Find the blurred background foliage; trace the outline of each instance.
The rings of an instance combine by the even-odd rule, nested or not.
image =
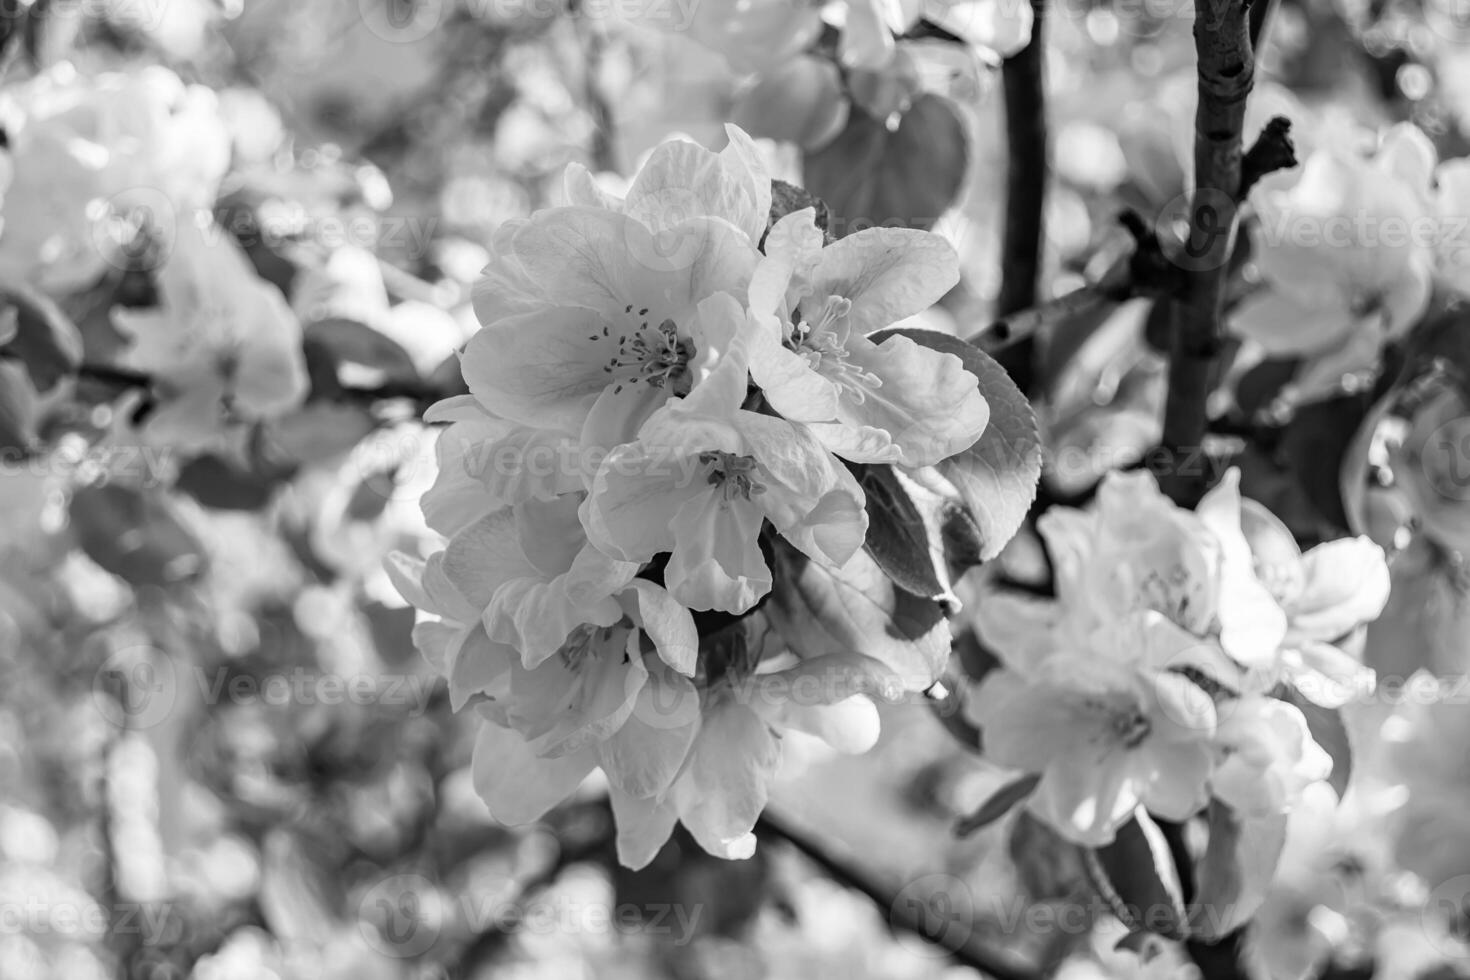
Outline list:
[[[678,840],[644,873],[616,868],[609,817],[594,785],[536,829],[494,826],[469,783],[467,728],[408,641],[414,615],[387,583],[382,558],[427,538],[416,499],[433,478],[433,435],[415,417],[458,383],[452,352],[475,327],[467,298],[496,227],[557,200],[565,163],[625,174],[654,142],[675,132],[713,141],[722,120],[750,110],[732,72],[681,38],[634,32],[559,3],[377,0],[38,0],[6,47],[12,79],[70,60],[83,72],[157,63],[216,90],[234,154],[215,216],[245,247],[258,273],[294,299],[336,312],[305,333],[311,396],[291,415],[237,431],[229,448],[160,463],[167,482],[120,471],[147,458],[99,449],[129,410],[126,377],[84,377],[76,406],[44,406],[45,465],[7,467],[0,483],[0,980],[493,977],[900,978],[976,976],[917,938],[888,930],[889,913],[788,842],[803,837],[886,884],[895,902],[949,896],[952,925],[1032,967],[1074,979],[1128,975],[1105,915],[1085,929],[1034,928],[1014,917],[1031,902],[1079,903],[1087,888],[1038,823],[1017,817],[961,841],[950,830],[1004,780],[957,746],[922,704],[886,708],[880,747],[855,760],[792,739],[761,850],[751,862],[721,863]],[[1274,975],[1415,978],[1466,975],[1466,909],[1430,902],[1436,885],[1470,873],[1470,687],[1465,573],[1456,559],[1429,547],[1399,568],[1398,604],[1368,639],[1368,662],[1400,677],[1425,669],[1456,694],[1433,705],[1359,705],[1349,716],[1359,750],[1349,798],[1302,808],[1252,947]],[[1182,192],[1192,82],[1189,5],[1070,3],[1050,11],[1047,61],[1056,172],[1048,209],[1047,281],[1060,292],[1118,245],[1120,206],[1153,214]],[[1296,100],[1298,127],[1415,119],[1450,156],[1470,150],[1470,58],[1452,2],[1282,0],[1263,58],[1262,99]],[[1139,305],[1059,329],[1042,370],[1053,446],[1116,449],[1115,462],[1156,442],[1163,374]],[[962,332],[982,321],[997,287],[1005,145],[997,76],[988,68],[950,81],[973,137],[964,200],[938,223],[960,250],[967,280],[927,325]],[[114,269],[68,305],[92,351],[104,343],[110,306],[146,303],[147,276]],[[1341,523],[1262,457],[1253,487],[1304,538]],[[1351,437],[1364,412],[1320,418],[1307,443]],[[1036,539],[1022,536],[1002,561],[1017,581],[1034,574]],[[1057,500],[1085,489],[1097,473],[1050,472]],[[586,912],[627,908],[645,917],[615,930]],[[665,906],[699,913],[684,927],[648,914]],[[796,178],[796,153],[774,148]]]

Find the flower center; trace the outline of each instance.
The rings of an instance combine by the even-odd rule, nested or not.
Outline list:
[[[746,500],[766,492],[766,487],[755,480],[753,475],[758,465],[753,457],[714,451],[699,454],[699,461],[711,467],[708,477],[708,483],[721,489],[724,500],[728,502],[738,497]]]
[[[1135,748],[1147,738],[1151,731],[1151,722],[1137,709],[1114,714],[1112,721],[1112,731],[1127,749]]]
[[[795,332],[788,342],[789,347],[807,360],[811,368],[852,394],[855,401],[862,404],[870,390],[882,386],[881,378],[848,362],[850,355],[846,345],[850,328],[846,320],[852,305],[848,298],[829,295],[817,317],[803,324],[798,317]]]
[[[1130,700],[1091,696],[1081,700],[1081,707],[1100,723],[1090,741],[1095,742],[1112,740],[1122,744],[1125,749],[1133,749],[1140,745],[1151,733],[1152,724],[1137,705]]]
[[[1189,569],[1177,563],[1165,569],[1157,568],[1149,569],[1138,585],[1138,607],[1150,609],[1163,614],[1176,623],[1188,628],[1195,618],[1208,613],[1195,602],[1195,593],[1199,586]]]
[[[688,364],[694,354],[694,346],[691,340],[679,336],[675,321],[666,318],[654,328],[645,320],[634,331],[617,336],[617,353],[603,368],[604,372],[617,378],[615,393],[620,393],[624,387],[642,382],[653,388],[669,387],[675,394],[687,394],[690,387]],[[629,304],[624,311],[631,316],[635,315],[633,306]],[[647,315],[648,308],[637,310],[637,316]],[[604,327],[604,336],[609,334]],[[599,339],[595,334],[591,339]]]
[[[583,624],[574,629],[558,651],[558,655],[569,671],[577,672],[593,653],[600,632],[607,632],[589,624]]]

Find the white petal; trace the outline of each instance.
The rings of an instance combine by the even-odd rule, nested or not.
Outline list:
[[[535,756],[525,741],[517,733],[489,724],[482,724],[475,744],[472,767],[474,787],[486,803],[495,819],[507,825],[518,825],[533,822],[572,794],[594,767],[595,763],[590,752],[580,753],[556,759],[543,759]]]

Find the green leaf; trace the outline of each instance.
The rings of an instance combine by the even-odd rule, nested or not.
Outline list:
[[[419,377],[411,355],[396,341],[370,326],[353,320],[333,317],[317,321],[306,326],[303,332],[303,349],[315,388],[341,380],[341,370],[344,365],[353,365],[379,373],[385,381],[414,382]]]
[[[815,213],[815,225],[830,238],[829,228],[831,220],[831,212],[826,202],[801,187],[779,179],[772,179],[772,200],[769,218],[769,225],[773,225],[786,215],[811,207]]]
[[[256,511],[265,506],[289,476],[292,470],[260,465],[246,468],[235,460],[212,454],[204,454],[189,460],[181,466],[175,488],[189,495],[206,507],[224,510]]]
[[[256,451],[260,459],[284,471],[304,463],[317,463],[346,454],[377,427],[377,422],[369,410],[360,405],[313,402],[286,416],[273,420],[262,427]]]
[[[1311,701],[1290,685],[1286,685],[1280,696],[1282,700],[1297,707],[1305,717],[1309,731],[1315,741],[1327,752],[1333,763],[1333,769],[1327,781],[1340,798],[1345,794],[1352,773],[1353,755],[1347,730],[1339,709],[1322,707]]]
[[[956,836],[966,837],[1000,819],[1033,793],[1040,779],[1039,774],[1026,774],[1006,784],[989,797],[976,812],[958,822],[955,829]]]
[[[1244,819],[1226,804],[1212,799],[1206,814],[1209,832],[1208,845],[1197,872],[1197,894],[1190,910],[1190,933],[1208,942],[1222,939],[1247,922],[1264,901],[1285,844],[1286,814],[1272,814],[1262,818]]]
[[[868,553],[899,587],[911,593],[943,602],[955,602],[947,576],[937,567],[930,529],[915,500],[892,467],[884,465],[870,465],[857,468],[859,481],[865,492],[869,524],[864,546]]]
[[[39,415],[39,405],[36,392],[23,366],[17,363],[0,361],[0,447],[9,450],[29,450],[37,443],[37,422]]]
[[[202,572],[206,563],[203,546],[175,514],[172,506],[163,494],[114,484],[79,487],[73,495],[69,511],[71,524],[79,546],[95,563],[133,585],[167,586],[190,580]]]
[[[61,379],[75,374],[82,361],[83,350],[82,337],[74,323],[51,299],[21,282],[0,283],[0,304],[15,312],[14,333],[0,347],[0,353],[23,362],[39,392],[49,391]]]
[[[1324,518],[1337,528],[1347,528],[1348,520],[1340,480],[1344,464],[1351,451],[1356,435],[1368,417],[1373,406],[1370,394],[1365,392],[1300,406],[1285,430],[1280,456],[1289,461],[1291,471],[1306,498]]]
[[[938,602],[900,589],[871,556],[860,550],[841,570],[819,566],[781,539],[773,545],[774,587],[764,610],[789,647],[805,660],[827,655],[865,655],[882,663],[898,675],[909,690],[923,690],[939,677],[950,654],[951,634],[945,611]]]
[[[836,238],[875,225],[928,229],[957,201],[968,170],[969,150],[964,122],[952,101],[927,92],[918,96],[891,132],[886,123],[853,106],[846,129],[826,147],[803,158],[806,189],[827,202],[837,219]]]
[[[279,195],[266,188],[242,188],[220,197],[215,206],[215,217],[220,227],[230,231],[260,277],[278,287],[284,295],[290,296],[300,271],[295,263],[277,246],[275,236],[266,234],[259,210],[265,203],[281,199]]]
[[[1034,500],[1041,471],[1041,446],[1034,411],[1004,369],[993,359],[966,341],[939,332],[915,329],[883,330],[871,335],[876,344],[895,332],[933,349],[959,356],[968,370],[975,375],[990,408],[990,422],[974,446],[938,464],[937,472],[954,485],[974,522],[980,543],[979,560],[993,559],[1020,528]]]
[[[1186,915],[1179,875],[1165,834],[1141,806],[1129,822],[1119,829],[1114,842],[1085,854],[1084,862],[1094,886],[1129,928],[1144,928],[1159,935],[1178,937],[1184,934]]]

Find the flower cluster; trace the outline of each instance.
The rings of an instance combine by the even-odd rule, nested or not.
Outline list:
[[[8,143],[0,157],[7,178],[0,231],[0,280],[39,287],[68,306],[99,311],[80,339],[91,360],[103,367],[135,373],[148,381],[147,411],[119,413],[113,438],[194,453],[227,446],[229,424],[275,418],[300,405],[308,389],[300,325],[280,289],[261,278],[240,246],[210,215],[231,159],[231,135],[213,90],[184,83],[168,69],[153,65],[86,76],[64,61],[8,91],[0,101],[0,120]],[[130,274],[148,285],[125,298],[118,282]]]
[[[1243,301],[1231,319],[1235,329],[1271,356],[1303,359],[1293,384],[1298,402],[1320,398],[1339,391],[1344,377],[1375,370],[1383,344],[1400,339],[1427,313],[1434,287],[1464,294],[1470,285],[1470,159],[1440,161],[1427,136],[1410,122],[1386,130],[1371,153],[1361,152],[1346,135],[1310,154],[1297,181],[1287,189],[1261,189],[1252,197],[1258,217],[1250,228],[1263,287]]]
[[[618,199],[575,165],[567,172],[567,204],[504,225],[474,296],[481,327],[465,348],[461,368],[470,393],[439,404],[427,417],[449,423],[438,444],[439,477],[423,499],[426,520],[448,543],[425,561],[399,556],[393,572],[405,597],[438,620],[420,623],[415,642],[447,677],[456,706],[473,704],[484,721],[474,759],[478,788],[503,822],[533,820],[573,791],[595,767],[605,772],[619,824],[621,859],[637,866],[649,861],[678,819],[714,854],[747,856],[785,728],[815,733],[840,749],[865,749],[877,732],[870,692],[893,687],[893,672],[862,652],[805,659],[747,616],[773,588],[772,547],[791,548],[816,565],[841,569],[863,547],[868,521],[864,494],[848,463],[931,465],[973,445],[988,423],[989,407],[960,359],[894,334],[876,342],[870,334],[927,308],[956,283],[956,256],[940,237],[916,230],[874,229],[828,244],[810,208],[786,215],[769,228],[771,181],[749,136],[730,126],[728,148],[718,154],[686,141],[661,144]],[[747,618],[738,654],[708,654],[694,614]]]
[[[1289,690],[1320,706],[1339,706],[1372,685],[1372,676],[1347,649],[1388,600],[1389,576],[1383,550],[1364,537],[1331,541],[1302,554],[1289,531],[1262,506],[1240,496],[1234,469],[1192,512],[1170,502],[1148,473],[1109,474],[1092,510],[1052,509],[1037,522],[1055,568],[1056,599],[1023,598],[999,589],[979,599],[976,631],[1004,664],[983,679],[970,704],[975,721],[983,726],[985,755],[997,763],[1040,775],[1029,808],[1070,839],[1093,846],[1107,843],[1140,806],[1167,819],[1181,820],[1203,809],[1212,795],[1248,817],[1289,810],[1305,785],[1328,777],[1332,762],[1313,739],[1302,711],[1282,697]]]

